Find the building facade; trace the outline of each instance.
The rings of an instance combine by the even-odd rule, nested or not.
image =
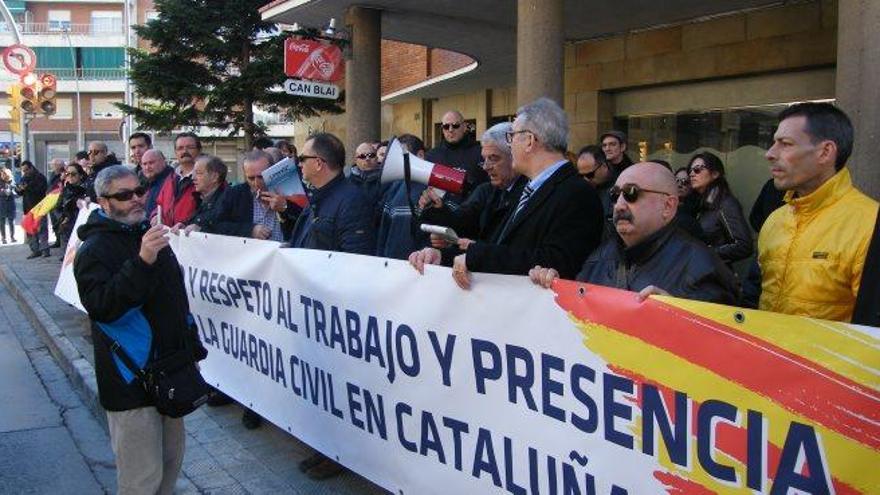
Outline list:
[[[371,2],[371,7],[380,11],[381,36],[399,41],[383,40],[381,58],[381,121],[371,127],[378,139],[409,131],[434,144],[440,138],[439,123],[445,110],[459,109],[478,134],[494,123],[511,118],[519,104],[539,94],[557,99],[569,114],[571,128],[571,150],[596,142],[603,131],[615,128],[629,133],[628,153],[635,160],[661,158],[682,167],[693,153],[708,149],[723,157],[733,186],[747,208],[769,175],[763,153],[771,144],[778,111],[791,102],[814,100],[838,101],[853,119],[857,129],[856,153],[850,163],[859,186],[875,195],[880,194],[880,173],[867,161],[876,149],[876,85],[856,84],[880,75],[880,48],[859,25],[878,18],[878,3],[853,0],[809,0],[794,2],[749,1],[705,2],[696,8],[692,2],[595,1],[588,4],[566,0],[495,2],[477,0],[460,4],[454,18],[441,7],[432,8],[419,2],[398,2],[382,11],[385,2]],[[339,0],[328,2],[277,0],[263,8],[264,18],[286,23],[317,24],[322,17],[345,16],[352,41],[357,44],[357,3]],[[345,136],[356,116],[332,116],[307,120],[297,130],[300,143],[309,129],[328,129]],[[436,55],[436,48],[452,50],[458,58]]]

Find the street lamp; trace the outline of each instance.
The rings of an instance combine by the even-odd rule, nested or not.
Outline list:
[[[81,151],[84,150],[84,139],[82,127],[82,115],[81,98],[79,80],[79,75],[76,66],[76,58],[70,36],[70,26],[66,24],[62,24],[62,31],[67,41],[71,56],[73,70],[75,81],[76,101],[77,111],[76,109],[77,119],[77,151]]]

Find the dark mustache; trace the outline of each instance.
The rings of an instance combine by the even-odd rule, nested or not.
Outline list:
[[[619,211],[621,212],[614,211],[612,218],[615,225],[618,221],[622,220],[626,220],[630,222],[630,223],[634,223],[634,218],[631,212],[627,211]]]

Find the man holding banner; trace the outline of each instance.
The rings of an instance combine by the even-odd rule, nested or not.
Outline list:
[[[643,300],[652,293],[725,304],[734,304],[737,299],[736,281],[728,268],[704,243],[679,230],[674,220],[678,206],[678,199],[674,177],[668,169],[657,163],[644,162],[631,166],[623,171],[610,191],[613,211],[612,220],[617,232],[613,238],[607,238],[587,260],[576,279],[593,284],[639,292],[639,298]],[[550,288],[560,273],[555,269],[536,266],[528,274],[534,283]]]
[[[149,228],[144,207],[145,190],[134,172],[125,166],[115,165],[102,170],[95,179],[95,191],[102,210],[93,211],[86,224],[77,230],[83,242],[76,255],[74,269],[80,299],[92,322],[92,335],[99,400],[107,415],[112,448],[116,457],[118,489],[120,493],[172,494],[183,460],[185,435],[183,417],[174,418],[158,413],[154,400],[120,355],[124,351],[132,363],[144,370],[158,359],[180,352],[189,352],[193,360],[203,359],[207,355],[189,321],[189,307],[180,266],[170,248],[165,227],[160,222]]]

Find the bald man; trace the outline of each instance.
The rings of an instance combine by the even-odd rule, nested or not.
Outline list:
[[[439,145],[426,153],[425,159],[431,162],[443,164],[463,169],[467,172],[466,178],[467,184],[464,196],[460,197],[451,195],[445,199],[454,203],[459,203],[478,185],[488,181],[488,174],[478,165],[482,162],[481,147],[469,131],[468,124],[461,113],[455,109],[445,112],[441,120],[441,128],[443,139]]]
[[[644,162],[629,167],[620,174],[610,192],[613,209],[612,220],[618,235],[604,241],[586,261],[576,279],[583,282],[638,292],[640,301],[653,294],[668,295],[690,299],[727,304],[736,304],[738,297],[737,283],[732,273],[716,254],[702,243],[676,227],[674,220],[678,205],[678,198],[674,176],[665,166],[651,162]],[[555,269],[537,266],[530,271],[529,276],[534,283],[549,288],[559,275]]]

